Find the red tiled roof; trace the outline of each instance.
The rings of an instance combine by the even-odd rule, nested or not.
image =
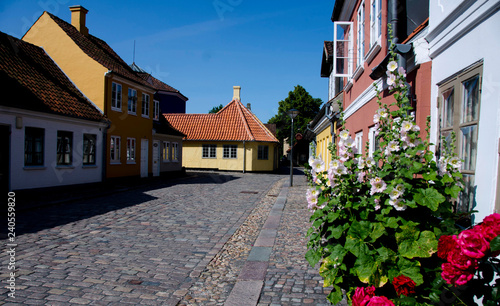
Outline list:
[[[3,94],[0,105],[4,106],[24,109],[43,112],[96,121],[106,121],[106,117],[83,95],[45,52],[41,48],[0,32],[0,87]]]
[[[77,30],[74,26],[56,16],[46,12],[66,33],[77,45],[78,47],[90,57],[114,73],[140,84],[151,88],[151,85],[135,73],[114,51],[106,42],[92,35],[84,35]]]
[[[172,126],[182,132],[186,135],[185,140],[222,141],[244,141],[279,142],[276,138],[253,113],[243,106],[241,102],[237,100],[233,100],[218,112],[215,114],[164,114],[165,118],[170,122]]]

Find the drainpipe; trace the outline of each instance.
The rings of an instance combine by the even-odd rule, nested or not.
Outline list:
[[[245,173],[246,159],[246,147],[245,140],[243,140],[243,150],[244,148],[243,157],[243,173]]]

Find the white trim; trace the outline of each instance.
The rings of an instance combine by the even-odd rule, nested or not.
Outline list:
[[[370,64],[371,62],[381,49],[381,47],[380,40],[378,40],[370,49],[366,55],[365,56],[365,62],[367,62],[367,64]]]
[[[364,71],[364,65],[363,67],[364,61],[362,64],[358,66],[356,70],[354,72],[352,78],[356,81],[361,75]]]
[[[376,128],[377,127],[373,126],[369,128],[368,140],[369,142],[369,157],[372,157],[375,150],[375,146],[374,148],[376,138],[375,135]]]
[[[110,138],[109,148],[110,152],[110,156],[109,160],[110,164],[121,164],[121,137],[119,136],[111,135]],[[111,142],[114,138],[114,142],[115,148],[114,147],[115,153],[115,158],[112,158],[111,155]],[[116,139],[120,140],[119,141],[118,148],[116,148]]]
[[[137,115],[138,97],[137,90],[129,87],[127,93],[127,110],[128,114]],[[132,102],[132,106],[135,104],[135,109],[136,110],[132,110],[129,109],[131,100]],[[134,98],[130,99],[130,94],[132,91],[132,97],[136,98],[134,103]],[[132,109],[134,108],[134,107],[132,107]],[[135,91],[135,96],[134,94]]]
[[[356,52],[356,63],[358,67],[359,68],[355,70],[357,71],[360,67],[362,67],[364,63],[364,58],[365,36],[365,1],[363,0],[358,8],[356,16],[357,20],[357,30],[356,32],[357,36],[356,43],[357,41]],[[363,49],[359,48],[363,45]],[[360,19],[360,15],[362,15],[361,17]]]
[[[135,164],[136,162],[136,138],[128,137],[127,138],[126,150],[127,156],[127,164]],[[129,158],[129,149],[132,149],[133,150],[133,154],[132,158]],[[130,142],[130,148],[129,147],[129,140]]]
[[[353,43],[352,43],[353,22],[334,21],[334,26],[333,49],[333,73],[335,77],[351,77],[352,73],[353,63],[352,49]],[[337,42],[344,42],[343,48],[347,47],[347,52],[342,57],[338,57],[337,50]],[[344,61],[344,71],[338,73],[337,63],[338,59]],[[341,27],[343,30],[343,37],[340,39],[338,38],[339,34],[338,27]],[[347,32],[344,30],[349,29]]]
[[[354,79],[350,78],[345,86],[343,90],[346,92],[350,92],[348,91],[352,88],[353,84],[353,80]]]
[[[347,119],[363,106],[376,97],[376,92],[372,85],[371,85],[362,93],[345,109],[344,114],[344,119]],[[380,79],[374,82],[379,90],[382,90],[382,85],[383,83],[382,79]]]
[[[151,102],[150,96],[149,94],[142,92],[141,109],[141,117],[149,119],[150,117],[150,111],[151,107],[150,100]],[[146,96],[148,97],[147,102],[148,107],[147,108],[148,112],[146,116],[144,113],[144,96]]]
[[[355,134],[355,143],[358,150],[358,154],[362,154],[363,152],[363,131],[361,131]],[[359,148],[358,146],[359,144]]]
[[[440,23],[430,31],[426,38],[429,42],[432,50],[429,57],[434,58],[440,54],[456,42],[466,35],[474,28],[483,22],[500,9],[500,1],[485,1],[478,3],[474,0],[466,0],[461,4]]]
[[[112,81],[111,87],[111,97],[110,104],[111,110],[119,112],[122,112],[123,102],[123,88],[122,84],[115,82]],[[120,107],[113,106],[112,102],[113,100],[113,84],[116,84],[118,88],[119,85],[120,87],[120,93],[121,91],[120,100]],[[116,92],[118,92],[117,90]]]
[[[330,122],[328,118],[325,115],[322,120],[313,128],[313,132],[316,134],[317,134],[322,131],[329,126],[330,126]]]

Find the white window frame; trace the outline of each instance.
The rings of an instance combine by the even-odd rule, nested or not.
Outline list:
[[[150,106],[150,95],[148,94],[142,93],[142,102],[141,109],[142,117],[147,118],[149,118],[150,114],[150,110],[149,112]]]
[[[355,134],[355,143],[358,150],[358,154],[362,154],[363,152],[363,133],[362,131]]]
[[[374,152],[376,149],[376,144],[377,136],[375,136],[376,128],[376,126],[373,126],[369,128],[369,135],[368,133],[369,141],[369,157],[372,157]]]
[[[127,138],[127,163],[130,164],[135,164],[136,162],[136,139],[134,138]]]
[[[352,74],[353,58],[353,54],[352,30],[353,22],[335,21],[334,24],[333,58],[333,73],[335,77],[345,77],[350,78]],[[342,60],[347,61],[347,65],[344,65],[344,69],[346,69],[347,73],[344,72],[338,73],[337,60]],[[343,56],[339,56],[337,45],[340,43],[345,45],[342,47],[346,47],[345,44],[347,44],[347,51]],[[345,32],[341,40],[338,38],[339,32],[339,27],[344,29],[348,29],[347,38]]]
[[[223,145],[223,159],[237,159],[237,145]]]
[[[179,158],[178,157],[178,143],[176,142],[172,142],[172,146],[171,150],[172,154],[172,162],[178,162]]]
[[[153,119],[157,121],[159,120],[159,102],[158,100],[154,100],[153,111]]]
[[[370,48],[376,44],[380,45],[381,35],[381,28],[382,10],[381,6],[382,6],[381,0],[371,0],[370,3]]]
[[[358,67],[363,65],[364,61],[365,47],[365,3],[366,2],[362,1],[359,8],[358,7],[357,18],[357,65]]]
[[[202,147],[202,158],[215,159],[217,158],[217,152],[216,154],[217,149],[217,145],[215,144],[203,144]],[[206,152],[208,154],[205,154],[205,150]],[[206,151],[205,149],[206,147]]]
[[[121,138],[118,136],[111,136],[110,139],[110,163],[113,164],[120,164],[121,162],[120,158],[121,144]],[[113,145],[114,143],[114,147]]]
[[[162,148],[162,160],[164,163],[169,162],[170,162],[170,142],[166,141],[163,141]]]
[[[112,110],[121,112],[122,110],[122,98],[123,94],[122,89],[122,85],[118,83],[114,82],[112,82],[111,103],[111,108]]]
[[[137,90],[130,88],[128,90],[128,113],[131,114],[136,115],[137,109]]]

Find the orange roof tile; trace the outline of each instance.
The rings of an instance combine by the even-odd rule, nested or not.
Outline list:
[[[185,140],[218,141],[248,141],[271,142],[279,142],[275,136],[267,129],[263,123],[238,100],[233,100],[218,112],[215,114],[164,114],[165,118],[170,122],[172,126],[186,135]]]
[[[43,49],[34,45],[0,32],[0,87],[4,95],[0,101],[0,105],[60,115],[89,120],[107,122],[106,118],[75,86]]]

